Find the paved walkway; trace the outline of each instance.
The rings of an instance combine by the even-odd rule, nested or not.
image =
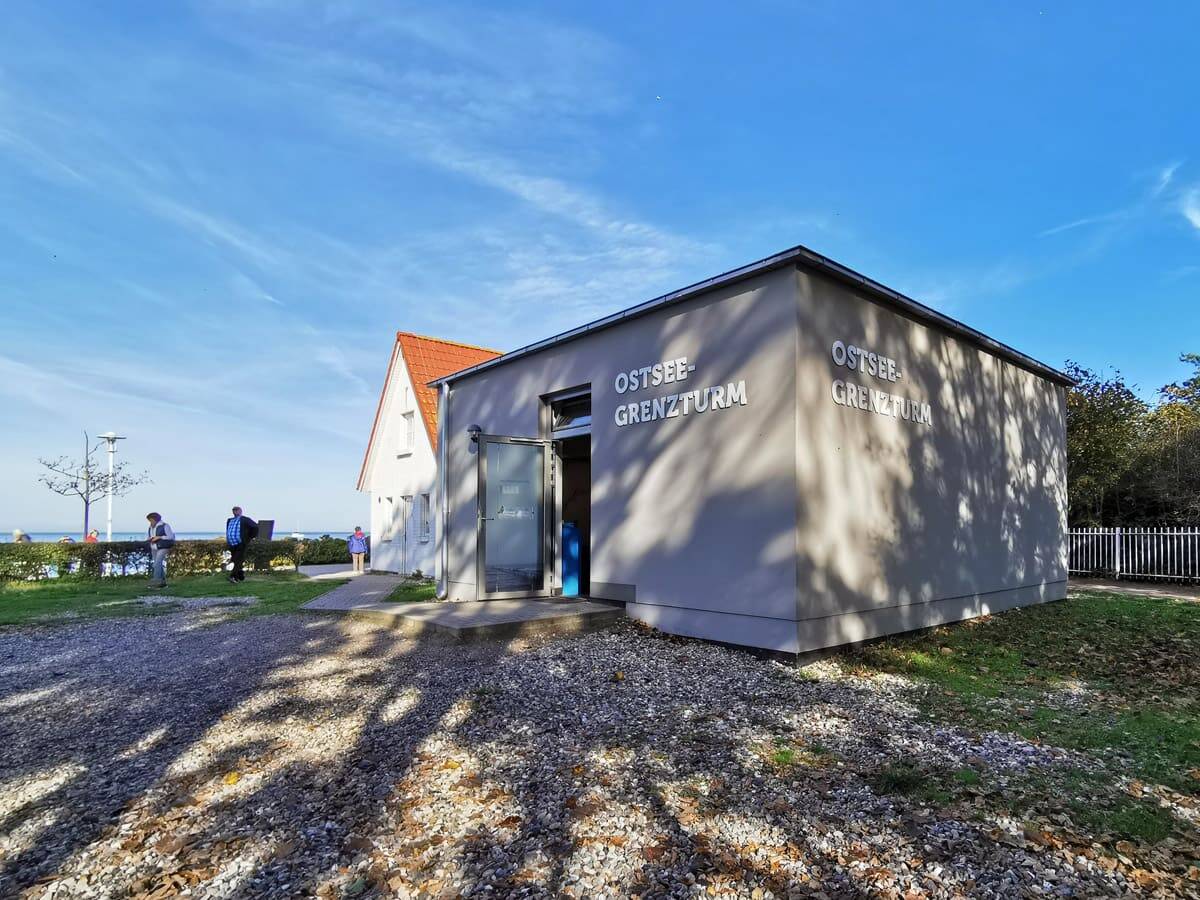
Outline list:
[[[300,574],[315,580],[329,580],[358,577],[361,573],[352,572],[352,563],[301,565],[298,570]],[[371,572],[368,567],[367,573]]]
[[[1081,589],[1107,591],[1134,595],[1170,598],[1200,602],[1200,586],[1180,584],[1159,584],[1121,580],[1078,578],[1071,577],[1069,587],[1073,589]]]
[[[392,626],[413,634],[435,633],[461,640],[508,637],[533,633],[578,633],[606,626],[624,616],[624,608],[604,603],[572,598],[495,600],[472,602],[387,602],[386,598],[394,588],[405,580],[403,576],[375,575],[368,573],[309,602],[303,609],[316,612],[339,612],[354,616],[386,621]]]
[[[375,574],[369,572],[359,575],[353,576],[353,580],[331,590],[305,605],[305,609],[333,611],[350,611],[376,606],[393,607],[397,604],[384,603],[385,598],[399,585],[406,580],[405,576],[388,574]],[[319,579],[332,577],[341,578],[350,577],[354,574],[347,570],[337,574],[319,574],[313,577]]]

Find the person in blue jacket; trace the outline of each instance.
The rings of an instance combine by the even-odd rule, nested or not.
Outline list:
[[[226,522],[226,540],[232,563],[231,571],[228,580],[235,584],[245,581],[244,562],[249,543],[258,535],[258,527],[256,521],[244,515],[241,506],[236,506],[231,509],[232,515]]]
[[[347,540],[348,548],[353,561],[353,573],[364,573],[364,561],[368,548],[367,538],[360,526],[356,526],[354,531]]]

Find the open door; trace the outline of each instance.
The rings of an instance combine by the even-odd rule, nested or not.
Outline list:
[[[552,584],[549,500],[553,495],[551,478],[553,461],[549,442],[535,439],[482,435],[479,439],[479,464],[477,550],[477,580],[480,600],[549,595]]]

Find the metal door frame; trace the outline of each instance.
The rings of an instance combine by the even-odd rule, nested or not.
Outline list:
[[[500,435],[480,434],[478,438],[478,467],[476,539],[476,593],[479,600],[503,599],[550,596],[553,590],[554,554],[552,527],[554,492],[554,454],[551,440]],[[543,576],[541,590],[487,592],[485,575],[486,563],[485,513],[487,478],[487,443],[499,443],[536,446],[542,449],[542,560]]]
[[[576,437],[587,437],[589,445],[589,460],[591,452],[591,424],[557,430],[553,429],[553,407],[558,403],[583,397],[592,398],[592,382],[585,382],[568,388],[541,395],[541,406],[539,412],[539,431],[551,445],[550,457],[555,470],[552,474],[553,500],[553,520],[550,527],[552,596],[561,596],[562,588],[561,566],[562,554],[562,521],[563,481],[559,459],[563,441]]]

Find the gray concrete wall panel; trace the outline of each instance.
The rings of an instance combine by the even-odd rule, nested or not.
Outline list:
[[[464,430],[476,423],[487,433],[537,436],[539,396],[589,382],[592,390],[592,581],[635,586],[638,603],[748,614],[795,622],[795,349],[794,272],[779,270],[451,384],[450,458],[451,514],[449,541],[452,593],[463,596],[475,580],[475,458]],[[703,413],[676,400],[675,415],[651,421],[617,425],[617,407],[708,388],[745,383],[745,401],[718,410],[706,399]],[[691,368],[685,381],[617,393],[617,373],[683,357]]]
[[[591,579],[597,597],[611,584],[631,615],[674,633],[791,652],[844,644],[1063,596],[1066,582],[1065,394],[1061,386],[933,326],[922,325],[822,272],[790,268],[767,272],[452,382],[447,425],[449,516],[447,539],[450,596],[475,598],[477,454],[466,433],[471,424],[490,434],[538,437],[542,395],[590,383],[593,409]],[[620,392],[617,374],[685,358],[688,380]],[[729,407],[670,412],[667,398],[720,385],[727,397],[736,385]],[[874,352],[873,372],[837,363],[833,341]]]
[[[797,445],[798,525],[798,588],[801,620],[911,606],[905,627],[923,627],[920,612],[934,602],[963,597],[963,616],[939,612],[936,621],[973,616],[973,597],[1031,585],[1065,581],[1064,540],[1066,499],[1064,394],[1061,387],[969,344],[911,320],[822,276],[799,272],[800,371],[797,398],[801,434]],[[902,403],[891,400],[867,410],[836,401],[834,381],[928,404],[929,423],[906,420]],[[835,339],[895,361],[900,375],[895,382],[837,364],[831,347]],[[861,639],[849,632],[838,643]]]

